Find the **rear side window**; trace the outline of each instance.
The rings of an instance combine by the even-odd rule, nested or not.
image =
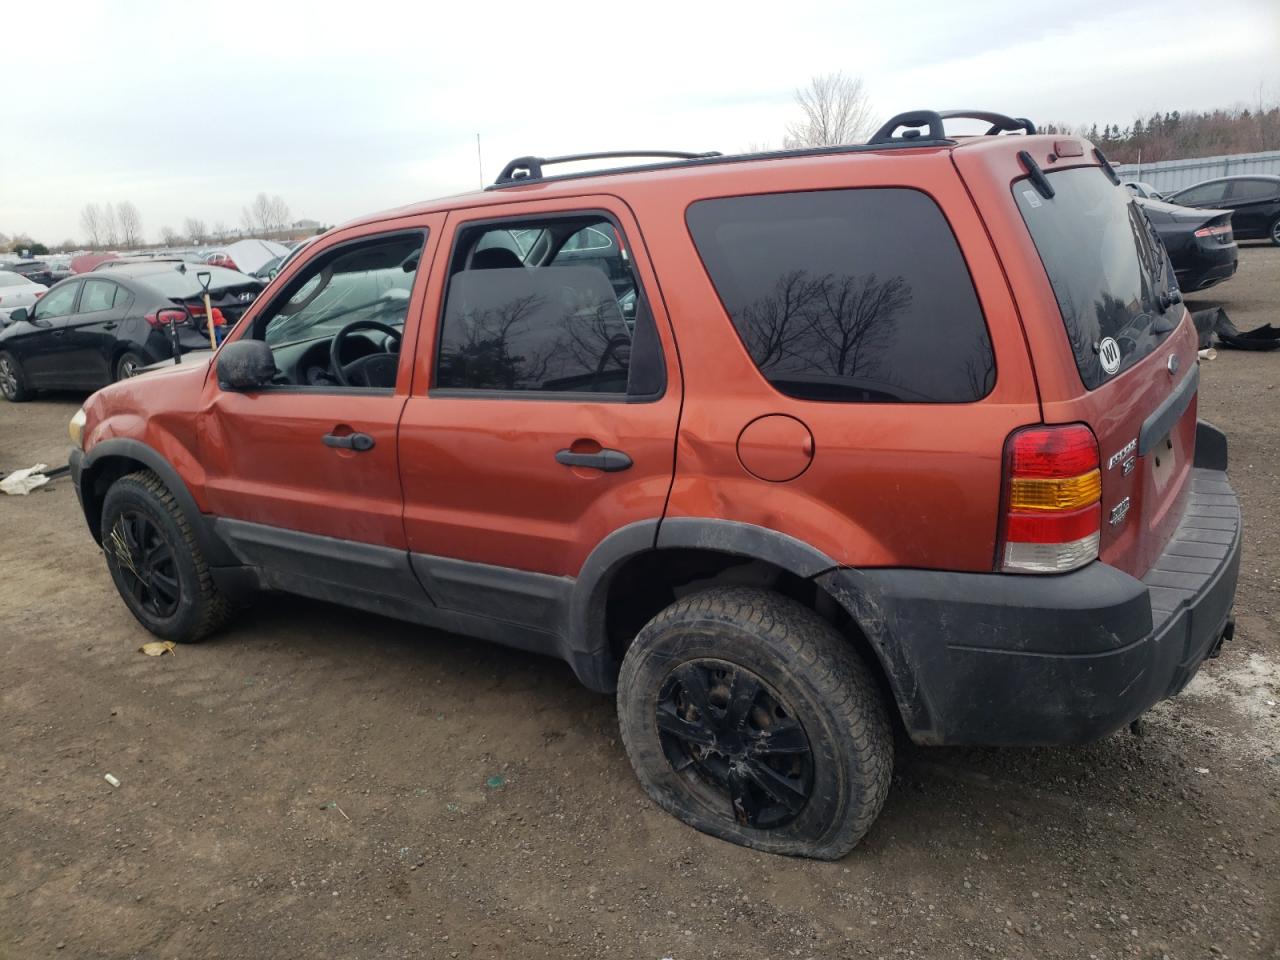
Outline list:
[[[995,366],[989,336],[972,282],[952,231],[933,200],[914,189],[872,188],[737,197],[699,201],[688,209],[687,222],[695,244],[732,323],[759,370],[775,388],[787,395],[809,401],[970,403],[988,394],[994,384]]]
[[[1163,316],[1159,297],[1170,294],[1173,278],[1163,248],[1157,245],[1145,215],[1126,191],[1113,185],[1099,167],[1089,166],[1048,173],[1056,195],[1045,199],[1024,179],[1013,183],[1013,194],[1047,271],[1084,385],[1091,390],[1150,354],[1177,324]]]

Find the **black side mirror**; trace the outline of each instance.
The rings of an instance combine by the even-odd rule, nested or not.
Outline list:
[[[26,307],[20,307],[10,311],[8,318],[8,323],[16,323],[28,320],[29,312]]]
[[[270,384],[276,371],[272,350],[264,341],[253,339],[241,339],[225,345],[218,351],[216,368],[219,384],[225,389],[236,391],[247,391],[261,388]]]

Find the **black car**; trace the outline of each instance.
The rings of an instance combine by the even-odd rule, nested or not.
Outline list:
[[[1237,268],[1238,250],[1233,233],[1231,211],[1189,208],[1161,201],[1135,198],[1134,202],[1142,209],[1163,242],[1174,268],[1179,287],[1184,293],[1202,290],[1233,276]]]
[[[78,275],[57,284],[29,310],[21,307],[11,312],[0,334],[0,392],[10,401],[28,400],[34,390],[45,388],[96,389],[114,380],[131,376],[144,366],[172,358],[174,336],[182,351],[210,348],[199,273],[209,273],[211,305],[223,314],[229,329],[264,286],[260,281],[231,270],[161,261],[117,267],[108,272]]]
[[[56,281],[53,269],[45,261],[35,260],[26,260],[10,264],[3,268],[9,271],[20,274],[35,282],[51,287]]]
[[[1190,207],[1231,210],[1233,214],[1232,225],[1237,239],[1270,239],[1273,244],[1280,245],[1280,176],[1268,175],[1222,177],[1205,181],[1167,196],[1169,202]]]

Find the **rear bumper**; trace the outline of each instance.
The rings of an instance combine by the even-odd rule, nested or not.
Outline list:
[[[1179,269],[1175,270],[1180,288],[1185,292],[1193,292],[1207,288],[1230,278],[1235,274],[1238,264],[1238,248],[1235,243],[1220,245],[1196,244]]]
[[[1082,743],[1103,737],[1131,722],[1157,702],[1178,693],[1232,630],[1231,612],[1242,548],[1239,506],[1223,472],[1201,467],[1193,470],[1192,487],[1180,526],[1151,571],[1141,581],[1099,562],[1066,575],[1039,577],[896,570],[834,571],[821,577],[824,586],[848,607],[878,649],[913,739],[926,744],[1031,745]]]

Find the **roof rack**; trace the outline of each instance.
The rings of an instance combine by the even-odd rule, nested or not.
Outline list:
[[[578,154],[547,158],[526,155],[510,161],[487,190],[503,189],[539,181],[560,180],[674,169],[709,164],[723,164],[764,160],[881,151],[887,148],[913,148],[955,146],[956,141],[946,135],[943,120],[956,118],[977,119],[991,124],[988,135],[1020,130],[1029,135],[1037,133],[1034,124],[1029,120],[986,111],[967,110],[935,111],[921,110],[898,114],[881,127],[867,143],[833,146],[775,150],[725,156],[715,151],[696,153],[677,151],[620,151]],[[544,175],[543,168],[551,165],[586,160],[637,157],[660,158],[671,162],[624,166],[561,174]]]
[[[909,143],[922,137],[920,128],[928,127],[928,140],[938,141],[947,140],[943,121],[949,119],[975,119],[991,124],[985,135],[995,135],[1005,132],[1022,131],[1029,135],[1036,134],[1036,127],[1029,119],[1009,117],[998,113],[976,110],[957,110],[937,111],[919,110],[897,114],[886,123],[869,139],[868,144],[885,145]],[[902,135],[896,135],[899,129],[903,130]]]
[[[518,181],[543,179],[543,166],[589,160],[645,157],[688,160],[695,159],[703,159],[722,156],[719,151],[697,153],[680,151],[642,150],[640,151],[618,151],[587,153],[545,158],[533,156],[518,157],[509,162],[503,169],[495,181],[494,186]]]

